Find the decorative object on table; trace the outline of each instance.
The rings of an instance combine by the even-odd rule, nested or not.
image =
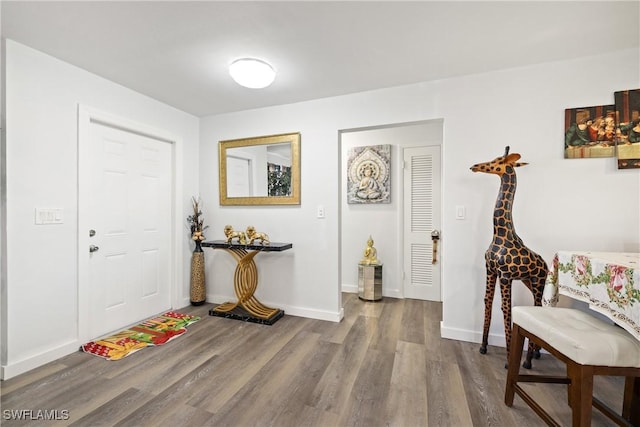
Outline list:
[[[640,88],[633,90],[627,90],[614,93],[616,115],[617,119],[616,128],[616,148],[618,160],[618,169],[640,168]]]
[[[270,242],[267,234],[260,232],[256,231],[254,226],[248,226],[246,230],[246,239],[248,240],[248,244],[253,245],[256,240],[260,241],[262,245],[269,245]]]
[[[360,262],[361,265],[375,265],[379,264],[377,257],[377,251],[374,245],[374,241],[371,236],[367,241],[367,245],[364,251],[363,256]]]
[[[503,311],[507,354],[509,354],[511,338],[511,286],[513,280],[521,280],[533,294],[535,305],[540,307],[547,276],[549,270],[543,258],[527,247],[516,233],[512,218],[512,207],[517,184],[515,169],[528,163],[518,162],[520,154],[515,153],[509,154],[509,146],[506,146],[504,155],[489,162],[476,164],[471,167],[472,171],[498,175],[501,180],[501,184],[493,214],[493,239],[485,255],[486,281],[484,323],[482,342],[479,353],[485,354],[487,350],[489,329],[491,320],[491,310],[497,280],[500,284],[502,313]],[[535,350],[538,356],[539,349],[533,349],[530,342],[530,350]]]
[[[97,340],[89,342],[81,346],[81,350],[86,353],[92,354],[110,360],[119,360],[139,350],[148,346],[156,346],[165,344],[174,339],[187,332],[187,326],[200,320],[200,317],[188,315],[171,311],[147,320],[137,325],[107,337]]]
[[[348,155],[347,173],[348,179],[347,198],[348,204],[361,204],[390,203],[391,175],[390,171],[391,149],[391,145],[380,145],[376,146],[355,147],[350,149]]]
[[[358,267],[358,297],[363,300],[368,301],[377,301],[382,299],[382,264],[377,257],[377,251],[375,247],[373,238],[369,236],[366,247],[363,252],[363,257],[360,261]]]
[[[240,244],[246,244],[246,237],[245,232],[241,231],[234,231],[233,227],[230,225],[226,225],[224,228],[224,233],[226,237],[226,241],[229,243],[233,243],[233,239],[239,239],[236,241]]]
[[[204,221],[202,212],[200,209],[200,199],[192,196],[192,202],[193,214],[186,218],[190,226],[191,235],[192,239],[195,243],[195,248],[192,254],[191,263],[190,292],[190,301],[193,306],[202,305],[206,299],[205,268],[204,255],[201,245],[205,238],[203,232],[209,226],[204,226]]]
[[[599,106],[565,109],[565,121],[564,158],[592,158],[615,157],[615,105],[603,105]]]

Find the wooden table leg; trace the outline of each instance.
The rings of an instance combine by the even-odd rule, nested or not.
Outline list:
[[[629,421],[633,426],[640,427],[640,377],[625,377],[625,384],[623,406],[623,418]]]
[[[253,259],[259,251],[248,252],[247,250],[240,248],[230,248],[225,250],[233,255],[237,262],[234,277],[234,290],[238,299],[236,303],[229,302],[223,303],[212,310],[219,312],[229,312],[239,306],[243,308],[249,313],[254,316],[261,319],[269,319],[279,313],[279,309],[269,307],[261,303],[254,295],[258,282],[257,268]]]

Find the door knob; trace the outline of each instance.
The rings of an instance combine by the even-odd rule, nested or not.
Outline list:
[[[95,252],[99,250],[99,247],[94,245],[90,245],[89,248],[89,252],[91,253]]]

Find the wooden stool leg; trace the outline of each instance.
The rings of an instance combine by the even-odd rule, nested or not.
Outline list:
[[[640,377],[633,377],[627,376],[625,379],[625,386],[622,417],[633,425],[636,426],[640,426],[640,405],[634,404],[634,402],[640,401]]]
[[[571,381],[570,388],[570,405],[572,409],[572,427],[591,426],[593,390],[593,367],[581,365],[576,363],[571,362],[567,364],[567,373]]]
[[[507,383],[505,389],[505,403],[509,408],[513,405],[515,389],[519,374],[520,362],[522,355],[525,337],[522,334],[520,328],[517,324],[514,324],[512,330],[512,335],[510,348],[510,352],[508,356],[508,364]]]

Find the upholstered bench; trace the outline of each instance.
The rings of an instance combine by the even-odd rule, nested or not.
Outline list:
[[[577,309],[531,306],[517,306],[512,308],[513,329],[505,393],[505,404],[512,407],[515,392],[549,425],[559,425],[531,396],[522,389],[518,383],[525,382],[569,384],[568,396],[569,404],[572,409],[572,423],[574,427],[591,425],[592,405],[618,424],[623,425],[631,419],[631,395],[634,391],[632,385],[635,377],[640,377],[640,341],[624,330]],[[525,337],[544,349],[566,364],[567,368],[567,377],[536,375],[519,375]],[[622,416],[615,413],[602,402],[593,397],[593,375],[626,376],[625,393]],[[530,362],[532,355],[528,353],[526,361]]]

